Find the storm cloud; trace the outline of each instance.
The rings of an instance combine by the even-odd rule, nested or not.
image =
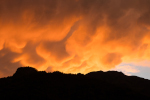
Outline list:
[[[134,62],[146,60],[150,60],[150,31],[150,1],[148,0],[0,0],[0,67],[0,77],[12,75],[17,68],[21,66],[31,66],[36,68],[39,70],[46,70],[55,71],[57,70],[68,73],[79,73],[77,72],[86,73],[91,71],[102,70],[108,70],[123,62]]]

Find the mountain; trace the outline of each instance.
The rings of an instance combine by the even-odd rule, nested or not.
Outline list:
[[[127,76],[120,72],[114,71],[103,72],[101,71],[93,72],[87,73],[89,74],[84,75],[80,73],[76,74],[65,74],[58,71],[51,73],[47,73],[44,71],[38,71],[34,68],[30,67],[19,67],[13,76],[8,77],[0,79],[0,99],[3,100],[56,100],[137,100],[135,99],[144,100],[150,100],[149,89],[150,91],[150,80],[149,80],[134,76]]]

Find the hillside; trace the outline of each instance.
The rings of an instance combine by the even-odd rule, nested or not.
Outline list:
[[[150,100],[149,92],[150,88],[150,80],[148,80],[134,76],[127,76],[120,72],[113,71],[103,72],[102,71],[92,72],[85,75],[78,73],[80,74],[65,74],[57,71],[52,73],[47,73],[43,71],[38,71],[35,69],[31,67],[21,67],[17,69],[16,73],[12,76],[5,78],[1,78],[0,81],[0,99],[3,100],[13,100],[17,99],[24,100],[137,100],[135,99],[144,100]]]

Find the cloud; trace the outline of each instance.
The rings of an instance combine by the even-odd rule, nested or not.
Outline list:
[[[150,60],[150,56],[149,52],[150,48],[150,22],[149,18],[150,14],[149,0],[62,0],[6,0],[0,0],[0,52],[2,52],[0,57],[2,65],[0,67],[0,72],[5,76],[9,75],[9,73],[13,73],[18,67],[23,66],[32,66],[40,70],[45,70],[49,68],[53,71],[57,70],[62,71],[68,73],[76,73],[80,72],[83,73],[87,73],[91,71],[100,70],[108,70],[113,68],[117,65],[123,62],[136,62],[146,60]]]
[[[127,65],[123,65],[125,66],[115,66],[117,67],[111,70],[113,70],[120,71],[127,75],[131,75],[132,72],[132,74],[135,73],[139,73],[141,71],[137,69],[133,66]]]
[[[148,60],[142,60],[144,61],[134,62],[129,63],[134,66],[143,67],[150,67],[150,61]]]
[[[123,61],[121,60],[121,55],[116,53],[109,53],[105,55],[101,60],[103,64],[103,65],[107,65],[108,64],[109,66],[108,67],[114,67],[115,65],[120,64]],[[110,66],[111,65],[111,66]]]

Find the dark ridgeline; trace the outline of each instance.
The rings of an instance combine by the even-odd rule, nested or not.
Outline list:
[[[57,71],[52,73],[47,73],[44,71],[37,71],[36,69],[29,67],[20,67],[22,68],[18,68],[16,72],[13,76],[5,78],[1,78],[0,81],[0,99],[3,100],[137,100],[135,99],[142,100],[150,100],[150,80],[148,80],[134,76],[125,76],[123,73],[114,71],[102,72],[103,71],[93,72],[89,73],[85,75],[81,74],[80,73],[76,75],[74,74],[65,74]]]

